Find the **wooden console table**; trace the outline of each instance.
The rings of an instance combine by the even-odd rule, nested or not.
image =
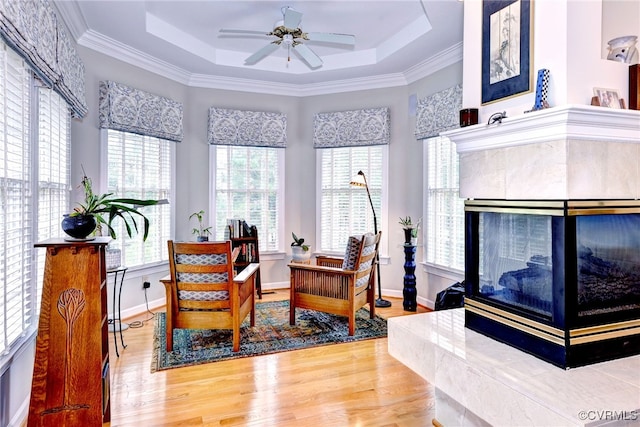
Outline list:
[[[46,256],[41,307],[38,328],[28,421],[28,426],[99,426],[110,420],[108,327],[107,320],[107,293],[105,251],[110,238],[98,237],[91,241],[68,242],[62,239],[50,239],[34,245],[46,249]]]

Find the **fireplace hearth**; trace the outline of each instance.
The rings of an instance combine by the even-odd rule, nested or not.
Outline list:
[[[516,347],[563,368],[570,368],[640,353],[640,201],[543,201],[467,200],[466,205],[466,278],[465,323],[469,328]]]

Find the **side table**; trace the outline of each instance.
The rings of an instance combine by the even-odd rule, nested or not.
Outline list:
[[[121,322],[121,293],[125,274],[127,270],[126,266],[121,266],[108,270],[107,271],[107,275],[112,274],[114,275],[113,288],[113,315],[112,324],[109,325],[109,329],[113,331],[116,355],[119,357],[119,355],[116,332],[119,331],[121,344],[123,349],[127,347],[123,339],[122,331],[128,329],[128,324]],[[117,302],[117,306],[116,303],[116,289],[118,295]]]
[[[404,277],[403,300],[403,307],[405,311],[410,311],[414,312],[417,311],[417,293],[416,284],[415,267],[416,269],[415,256],[417,247],[410,245],[404,245],[405,260],[404,267],[405,273]]]

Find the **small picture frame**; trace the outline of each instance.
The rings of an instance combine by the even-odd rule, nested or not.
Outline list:
[[[599,106],[610,108],[619,109],[624,109],[624,102],[620,95],[618,90],[615,89],[601,88],[594,87],[593,92]]]

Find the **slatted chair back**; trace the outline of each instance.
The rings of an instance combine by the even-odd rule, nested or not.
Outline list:
[[[239,248],[232,250],[231,241],[187,243],[168,241],[169,263],[170,274],[168,278],[160,280],[165,284],[167,301],[166,322],[166,344],[168,352],[173,350],[173,329],[233,329],[233,351],[239,351],[240,343],[240,324],[249,315],[251,327],[255,325],[255,286],[259,263],[248,264],[240,274],[235,274],[234,262],[239,252]]]
[[[171,277],[175,278],[178,304],[179,310],[205,310],[230,309],[230,285],[234,275],[233,260],[230,241],[224,242],[176,243],[169,244],[170,271]]]
[[[380,235],[375,235],[370,233],[362,236],[351,236],[348,241],[344,259],[342,265],[342,269],[356,271],[356,287],[358,288],[370,282],[373,276],[372,272],[374,268],[379,244],[379,239]]]

